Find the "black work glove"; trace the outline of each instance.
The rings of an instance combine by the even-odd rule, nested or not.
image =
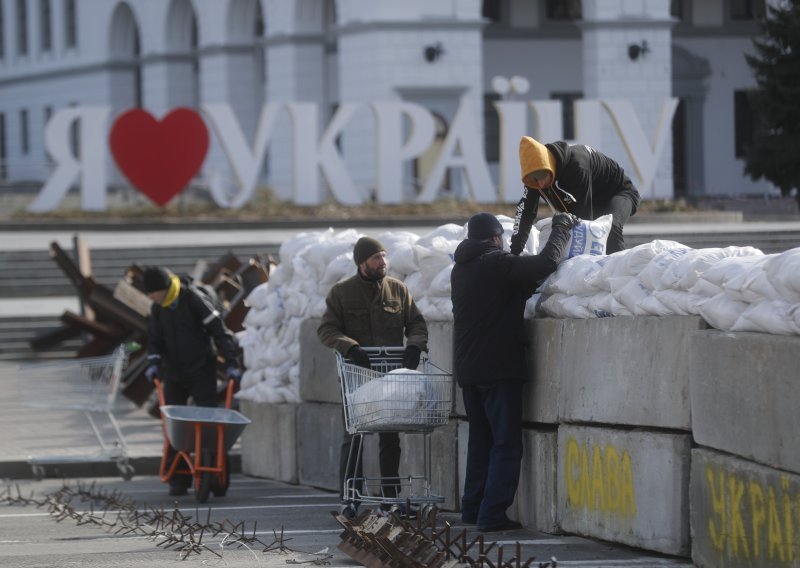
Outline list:
[[[403,361],[403,367],[412,370],[416,370],[419,364],[421,352],[419,348],[413,345],[408,345],[405,350]]]
[[[145,376],[149,383],[153,383],[154,379],[158,378],[159,374],[158,365],[153,364],[153,365],[148,366],[145,372]]]
[[[551,223],[551,228],[562,227],[568,229],[572,229],[573,227],[581,222],[581,219],[571,213],[559,212],[553,215]]]
[[[349,349],[346,356],[351,362],[359,366],[367,369],[371,369],[370,359],[366,351],[364,351],[359,345],[355,345]]]

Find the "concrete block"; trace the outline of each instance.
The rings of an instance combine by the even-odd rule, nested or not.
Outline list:
[[[298,480],[300,484],[336,491],[339,491],[339,465],[340,451],[344,430],[344,422],[341,404],[323,403],[302,403],[298,405],[296,421],[297,437],[297,458]]]
[[[243,399],[240,403],[241,412],[253,422],[244,430],[241,440],[242,472],[249,475],[291,483],[297,483],[297,449],[296,416],[298,404],[282,404],[256,403]]]
[[[302,401],[336,403],[341,404],[341,395],[335,357],[332,350],[321,343],[317,336],[317,329],[321,321],[320,318],[309,318],[302,322],[300,328],[299,392]]]
[[[447,372],[452,373],[453,367],[453,326],[452,321],[426,321],[428,329],[428,354],[431,361],[439,367]]]
[[[425,463],[425,452],[424,435],[407,433],[401,435],[401,443],[402,451],[400,471],[400,475],[422,475],[430,481],[430,490],[433,495],[444,497],[444,502],[437,505],[441,509],[452,511],[457,510],[460,504],[460,495],[457,484],[457,455],[458,449],[457,424],[454,420],[445,425],[437,428],[430,435],[430,445],[431,453],[428,459],[430,473],[426,474]]]
[[[524,388],[523,421],[551,424],[558,424],[559,414],[558,399],[559,387],[562,382],[560,361],[569,351],[569,346],[563,345],[562,340],[563,330],[566,320],[553,318],[535,318],[527,321],[529,342],[528,359],[528,367],[530,376]]]
[[[466,420],[457,419],[456,423],[457,441],[458,475],[457,480],[458,492],[457,511],[461,511],[461,497],[464,491],[464,483],[466,471],[466,465],[468,446],[468,433],[469,425]]]
[[[691,511],[692,561],[699,568],[725,567],[730,568],[780,568],[800,566],[800,476],[704,448],[696,448],[692,452],[690,501]]]
[[[523,433],[523,453],[520,478],[515,501],[508,513],[510,517],[521,522],[527,528],[553,534],[562,533],[557,516],[557,443],[558,437],[555,429],[550,431],[526,429]]]
[[[774,335],[759,333],[731,333],[710,330],[691,333],[689,355],[692,421],[694,438],[699,445],[722,450],[767,465],[800,474],[800,446],[797,442],[797,434],[800,430],[800,392],[797,387],[797,361],[800,350],[800,337]]]
[[[669,316],[665,317],[619,317],[583,320],[564,319],[561,347],[560,369],[554,371],[561,380],[559,403],[561,422],[589,422],[690,430],[690,415],[688,344],[690,333],[706,326],[698,316]]]
[[[567,532],[674,555],[687,556],[690,549],[688,524],[689,512],[689,480],[691,435],[564,425],[558,431],[558,515],[563,529]]]

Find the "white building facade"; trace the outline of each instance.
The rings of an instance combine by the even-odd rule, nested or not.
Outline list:
[[[193,182],[234,194],[243,183],[220,129],[209,114],[207,105],[228,105],[257,169],[257,187],[269,187],[281,198],[311,205],[327,200],[397,202],[441,195],[516,202],[521,187],[515,144],[521,132],[547,142],[562,138],[592,145],[623,163],[645,199],[779,193],[769,182],[752,182],[743,172],[742,149],[750,137],[752,116],[745,95],[756,83],[744,59],[758,30],[755,17],[764,12],[762,0],[337,0],[0,0],[0,190],[45,184],[59,165],[45,141],[45,124],[65,109],[106,108],[103,139],[90,145],[78,118],[69,125],[70,153],[80,162],[82,152],[102,152],[103,178],[111,188],[127,185],[104,140],[118,115],[138,106],[159,119],[178,107],[196,108],[208,124],[210,148]],[[412,103],[427,110],[434,124],[430,142],[392,163],[381,130],[398,115],[403,144],[420,125],[385,103]],[[267,144],[258,145],[266,106],[275,110]],[[389,196],[386,179],[395,170],[403,179]],[[80,191],[81,176],[77,173],[69,183]]]

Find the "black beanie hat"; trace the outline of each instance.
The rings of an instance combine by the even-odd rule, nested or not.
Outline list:
[[[495,216],[489,213],[482,212],[472,216],[468,222],[468,238],[480,240],[488,239],[494,236],[502,235],[504,231],[502,226]]]
[[[149,293],[168,289],[171,282],[171,276],[166,270],[160,267],[147,267],[144,272],[143,277],[143,282],[145,293]]]
[[[378,241],[369,237],[361,237],[356,243],[353,250],[353,256],[356,265],[359,265],[375,254],[386,250],[384,246]]]

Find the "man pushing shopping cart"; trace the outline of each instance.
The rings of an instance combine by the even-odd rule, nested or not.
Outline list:
[[[387,275],[387,259],[385,247],[377,240],[363,236],[354,244],[353,255],[357,270],[355,275],[335,285],[326,297],[326,309],[317,333],[323,344],[335,350],[355,365],[369,370],[372,366],[370,356],[363,348],[383,346],[403,347],[400,366],[413,371],[419,366],[421,353],[427,350],[428,331],[426,323],[404,283]],[[357,496],[361,491],[358,481],[363,479],[361,464],[361,435],[353,437],[346,430],[341,447],[339,479],[343,503],[341,513],[348,518],[355,517],[359,503]],[[382,484],[381,492],[387,504],[398,496],[400,452],[399,434],[395,431],[385,431],[379,433],[379,461]],[[346,480],[356,480],[349,496],[346,487]]]

